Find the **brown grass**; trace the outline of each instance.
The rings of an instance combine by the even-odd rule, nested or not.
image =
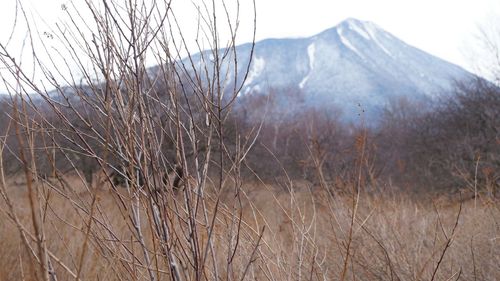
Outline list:
[[[390,195],[360,195],[354,222],[350,245],[347,251],[353,208],[352,196],[345,195],[333,197],[325,190],[303,182],[288,184],[284,187],[260,184],[244,184],[242,190],[245,200],[235,205],[228,196],[223,200],[214,231],[214,247],[219,254],[229,250],[228,241],[241,243],[233,259],[233,274],[222,275],[222,279],[232,279],[247,270],[246,280],[340,280],[347,260],[345,280],[500,280],[500,211],[496,203],[480,198],[459,203],[441,199],[417,200],[401,194]],[[47,202],[43,217],[48,250],[75,273],[84,249],[80,279],[85,280],[144,280],[148,278],[146,270],[133,260],[135,252],[140,250],[116,200],[117,196],[127,196],[123,189],[117,193],[103,188],[97,191],[95,214],[105,225],[96,225],[91,228],[88,248],[84,244],[87,234],[88,215],[82,210],[89,210],[93,197],[86,193],[76,178],[67,181],[74,186],[74,191],[60,194],[40,183],[36,186],[45,197],[39,202]],[[36,265],[21,240],[19,230],[7,215],[6,206],[2,199],[0,206],[0,280],[38,280]],[[10,179],[6,189],[15,206],[15,213],[27,231],[32,231],[26,187],[17,179]],[[242,210],[241,232],[237,234],[231,229],[233,216],[225,215],[235,209]],[[53,264],[59,280],[75,279],[57,264]],[[160,280],[169,277],[167,265],[158,265],[157,274]],[[222,269],[227,264],[226,255],[217,259]],[[161,256],[151,243],[147,245],[156,258]],[[207,234],[200,234],[199,241],[203,246],[207,240]],[[249,258],[255,259],[247,269]],[[144,223],[145,233],[151,235]],[[141,214],[146,222],[148,214]],[[263,228],[264,236],[258,238]],[[256,251],[256,240],[260,246]],[[163,263],[159,257],[156,262]]]

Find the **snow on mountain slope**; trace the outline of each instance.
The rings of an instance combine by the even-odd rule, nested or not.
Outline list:
[[[333,105],[341,109],[346,119],[354,120],[359,112],[360,105],[366,112],[367,118],[375,118],[389,101],[403,96],[410,99],[429,99],[452,89],[454,81],[474,77],[472,74],[457,66],[422,51],[405,43],[373,23],[350,18],[335,26],[309,38],[289,39],[268,39],[256,43],[249,74],[242,88],[242,94],[265,93],[271,88],[282,89],[297,87],[305,94],[305,101],[308,105],[328,109]],[[238,75],[236,82],[241,84],[249,59],[251,44],[244,44],[237,47],[238,65]],[[230,75],[232,70],[230,66],[228,70]]]
[[[307,48],[308,57],[309,63],[309,72],[302,80],[299,84],[299,88],[302,89],[303,89],[305,84],[309,78],[312,72],[314,67],[315,53],[315,47],[314,43],[311,43]]]

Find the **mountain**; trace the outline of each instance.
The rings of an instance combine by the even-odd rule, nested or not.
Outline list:
[[[413,100],[431,99],[452,89],[454,81],[471,78],[475,76],[459,67],[409,45],[373,23],[350,18],[331,28],[311,37],[294,39],[267,39],[256,43],[250,71],[241,91],[240,95],[264,94],[272,88],[276,89],[297,88],[303,93],[307,105],[328,109],[331,105],[340,109],[347,120],[353,120],[360,111],[360,107],[365,111],[368,119],[376,118],[385,105],[394,99],[404,97]],[[236,47],[238,71],[237,83],[243,82],[243,75],[249,62],[251,44],[244,44]],[[201,54],[194,56],[195,65],[201,65]],[[228,77],[233,77],[233,67],[227,67]],[[227,80],[226,85],[234,85],[234,81]]]

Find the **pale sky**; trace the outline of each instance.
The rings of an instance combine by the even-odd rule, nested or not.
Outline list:
[[[337,1],[311,0],[306,1],[298,0],[272,0],[270,1],[261,1],[258,13],[259,38],[271,37],[302,36],[312,35],[335,25],[344,19],[350,17],[371,21],[406,42],[423,50],[467,68],[471,68],[467,56],[468,48],[472,48],[475,43],[478,27],[486,25],[496,17],[500,20],[500,1],[496,0],[391,0],[359,0]]]
[[[471,71],[476,71],[477,58],[473,51],[478,45],[478,27],[489,28],[492,22],[497,22],[496,26],[500,26],[500,0],[420,0],[416,1],[400,0],[357,0],[341,1],[311,0],[257,0],[257,39],[311,36],[334,26],[343,20],[350,17],[373,22],[404,41],[427,52],[459,65]],[[45,19],[47,24],[53,25],[62,14],[61,6],[72,0],[20,0],[27,11],[37,18],[39,31],[42,34],[44,24],[40,19]],[[0,43],[6,44],[14,19],[15,0],[2,0],[0,12]],[[241,27],[238,42],[242,43],[250,41],[252,37],[251,27],[253,14],[249,0],[241,0]],[[198,3],[202,0],[172,0],[178,12],[178,17],[183,25],[195,25],[196,20],[186,11],[192,10],[193,2]],[[20,39],[16,38],[9,46],[14,52],[21,47]]]

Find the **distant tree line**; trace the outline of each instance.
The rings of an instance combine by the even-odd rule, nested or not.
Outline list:
[[[344,184],[361,175],[365,189],[395,188],[413,191],[432,190],[480,189],[491,194],[498,193],[500,178],[500,89],[491,83],[480,79],[458,83],[454,91],[431,103],[420,103],[403,98],[391,101],[387,106],[378,125],[370,127],[342,122],[340,109],[327,111],[305,105],[303,93],[297,88],[273,89],[266,94],[249,95],[239,98],[224,127],[226,149],[232,153],[239,145],[235,143],[241,135],[240,142],[256,141],[255,146],[248,153],[241,173],[245,178],[271,181],[285,177],[307,180],[316,184],[327,183],[334,189],[342,189]],[[32,108],[26,113],[34,115],[30,122],[39,122],[39,129],[32,132],[37,147],[54,147],[59,149],[40,149],[34,158],[40,174],[49,175],[54,170],[62,171],[68,167],[81,170],[90,184],[99,166],[95,157],[87,157],[85,145],[89,145],[96,154],[108,157],[109,163],[116,166],[126,165],[117,153],[119,142],[112,141],[124,137],[119,129],[107,130],[104,120],[92,120],[100,114],[91,114],[95,108],[89,108],[87,103],[77,99],[72,102],[72,110],[66,109],[62,100],[59,109],[71,120],[52,130],[42,124],[58,124],[54,114],[43,101],[36,101],[37,115]],[[19,147],[14,135],[13,126],[9,126],[12,103],[17,100],[12,97],[3,97],[0,101],[0,131],[8,137],[8,149],[3,151],[8,173],[18,172],[21,167],[17,154]],[[160,125],[156,136],[162,136],[162,155],[169,156],[167,168],[171,172],[175,169],[176,151],[179,147],[169,117],[152,100],[148,108]],[[183,110],[201,108],[188,106],[196,103],[196,95],[192,94],[192,100],[180,99]],[[157,82],[155,92],[166,93],[168,89],[166,85]],[[202,122],[206,112],[189,112]],[[74,130],[66,127],[70,124],[83,133],[79,136],[75,135]],[[187,142],[185,149],[192,151],[190,155],[197,152]],[[196,149],[202,151],[207,144],[199,143]],[[106,132],[113,132],[113,136],[106,136]],[[169,100],[167,95],[157,97]],[[115,153],[106,156],[106,151]],[[213,147],[214,152],[220,147]]]
[[[431,102],[410,100],[405,98],[391,101],[386,107],[377,126],[366,127],[361,124],[347,124],[341,121],[341,112],[337,109],[327,111],[304,105],[303,95],[298,88],[272,89],[265,95],[248,95],[241,99],[233,115],[243,132],[261,122],[261,129],[257,144],[246,160],[250,172],[271,181],[284,176],[309,180],[318,184],[323,180],[334,187],[342,188],[342,183],[362,174],[364,186],[368,189],[395,188],[413,191],[448,191],[460,189],[479,189],[490,194],[498,192],[500,181],[500,88],[480,78],[476,80],[458,82],[453,93],[443,93],[439,99]]]

